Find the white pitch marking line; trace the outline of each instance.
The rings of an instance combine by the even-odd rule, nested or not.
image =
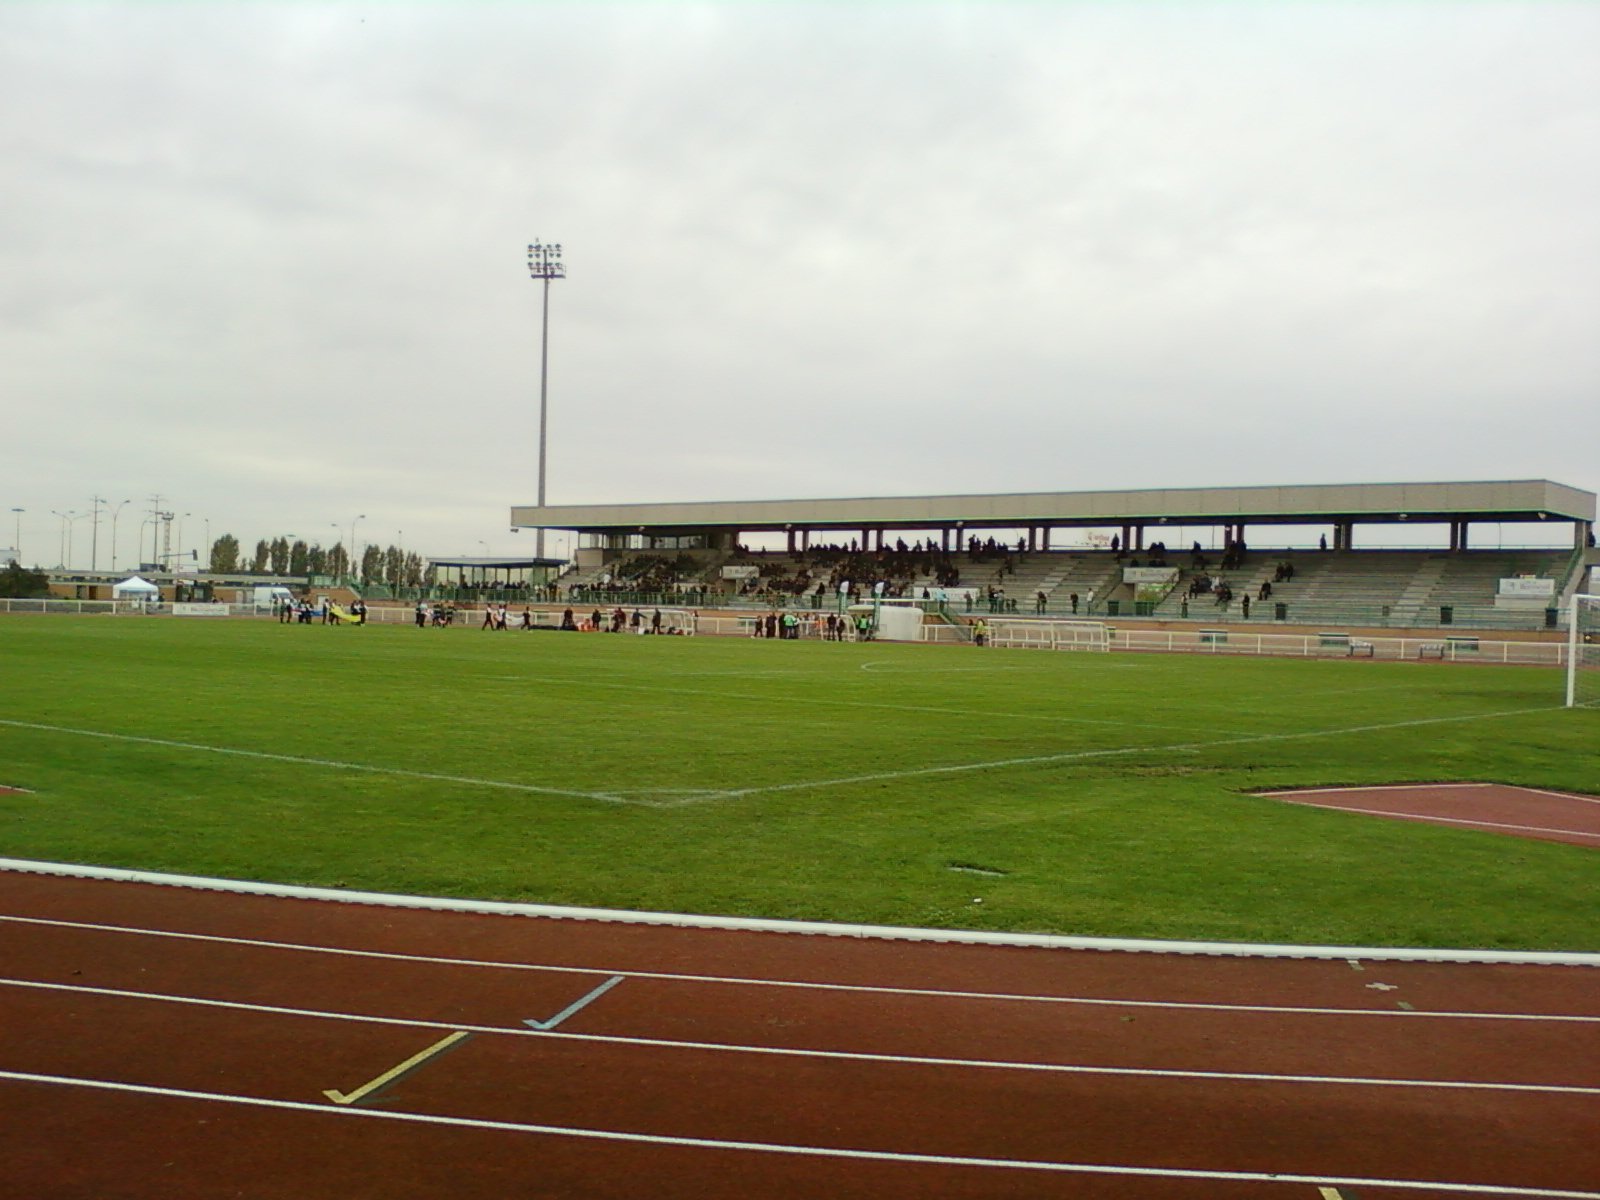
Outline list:
[[[622,974],[635,978],[733,985],[824,990],[857,993],[1085,1005],[1286,1014],[1290,1015],[1397,1016],[1600,1023],[1600,1015],[1446,1012],[1430,1011],[1407,1014],[1383,1009],[1352,1009],[1050,996],[1023,994],[992,993],[714,976],[591,967],[559,966],[439,957],[267,941],[263,940],[6,915],[0,915],[0,921],[226,944],[394,961],[527,971],[591,975]]]
[[[830,779],[726,790],[718,793],[718,798],[740,798],[752,795],[946,774],[1020,766],[1033,766],[1095,758],[1157,753],[1187,753],[1228,746],[1335,736],[1549,712],[1564,711],[1559,705],[1538,708],[1448,717],[1428,718],[1382,724],[1292,733],[1249,735],[1213,741],[1156,746],[1115,748],[904,770]]]
[[[615,803],[633,803],[662,808],[677,807],[715,799],[733,799],[756,795],[919,777],[1150,753],[1188,753],[1227,746],[1336,736],[1565,710],[1560,705],[1537,708],[1301,732],[1249,735],[1202,742],[1115,748],[941,766],[736,789],[706,789],[702,794],[675,801],[653,802],[627,801],[615,794],[568,791],[535,786],[236,749],[0,719],[0,725],[273,760],[556,795]],[[898,708],[907,706],[867,705]]]
[[[0,985],[280,1015],[451,1031],[451,1035],[348,1095],[324,1092],[337,1103],[351,1103],[473,1034],[501,1034],[514,1037],[556,1038],[626,1046],[768,1055],[772,1056],[942,1067],[1001,1069],[1063,1074],[1411,1088],[1600,1095],[1600,1087],[1530,1084],[1488,1081],[1424,1080],[1120,1067],[969,1059],[704,1042],[568,1032],[442,1022],[314,1010],[117,989],[0,978]],[[580,1006],[623,978],[615,976],[581,1001]],[[558,1024],[565,1012],[553,1020]]]
[[[1130,1166],[932,1155],[884,1151],[723,1140],[498,1121],[353,1107],[343,1107],[80,1078],[0,1070],[0,1079],[96,1089],[334,1115],[627,1142],[919,1164],[1038,1170],[1065,1173],[1374,1187],[1498,1196],[1543,1198],[1547,1200],[1600,1200],[1598,1192],[1423,1181]]]
[[[260,759],[404,777],[448,782],[615,803],[630,803],[610,794],[581,792],[526,784],[449,775],[299,756],[213,746],[140,736],[79,729],[5,719],[0,719],[0,725],[28,729]]]
[[[1157,723],[1117,721],[1034,713],[1018,713],[987,710],[965,710],[941,707],[850,700],[837,697],[809,697],[789,694],[782,697],[783,704],[808,704],[836,707],[864,708],[970,717],[1030,720],[1062,723],[1133,728],[1195,730],[1195,726]],[[527,681],[584,688],[598,687],[632,691],[770,703],[774,697],[768,696],[632,684],[573,677],[528,675]]]
[[[1600,832],[1573,831],[1536,826],[1407,813],[1325,804],[1306,804],[1307,807],[1365,815],[1377,815],[1391,818],[1408,819],[1431,823],[1448,823],[1535,832],[1554,833],[1600,840]]]

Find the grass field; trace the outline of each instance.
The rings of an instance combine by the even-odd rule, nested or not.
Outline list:
[[[622,908],[1097,935],[1361,944],[1600,950],[1600,851],[1300,807],[1246,794],[1251,789],[1405,781],[1482,780],[1600,793],[1600,710],[1560,710],[1561,675],[1550,669],[1407,663],[980,650],[976,648],[282,625],[254,621],[6,616],[0,622],[0,780],[34,794],[0,796],[0,855],[325,886]]]

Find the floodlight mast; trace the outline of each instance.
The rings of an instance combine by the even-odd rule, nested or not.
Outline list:
[[[547,434],[548,322],[550,286],[551,279],[562,279],[566,277],[564,264],[561,260],[562,249],[559,244],[543,244],[537,239],[528,248],[528,265],[531,278],[543,281],[543,295],[541,329],[540,392],[537,484],[536,503],[541,509],[546,505]],[[536,531],[535,557],[543,558],[545,550],[545,529],[541,526]]]

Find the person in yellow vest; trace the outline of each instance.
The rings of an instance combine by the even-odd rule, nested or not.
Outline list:
[[[978,646],[985,646],[988,640],[989,628],[987,621],[980,618],[974,625],[974,630],[973,643]]]

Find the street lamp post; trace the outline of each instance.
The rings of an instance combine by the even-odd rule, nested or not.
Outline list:
[[[112,513],[111,558],[111,568],[112,572],[117,572],[117,524],[121,509],[131,501],[125,500],[118,504]]]
[[[361,514],[353,519],[351,526],[351,574],[359,580],[362,561],[362,557],[357,554],[356,539],[356,531],[359,521],[366,518],[366,514]]]
[[[20,541],[21,515],[27,510],[23,508],[11,508],[15,518],[14,551],[18,565],[22,564],[23,558],[21,550]]]
[[[543,295],[541,329],[540,391],[537,490],[537,506],[542,509],[546,502],[547,434],[548,322],[550,285],[552,279],[566,278],[565,265],[561,260],[562,251],[560,244],[544,245],[537,240],[528,246],[528,264],[531,277],[543,281]],[[541,525],[536,531],[536,557],[545,557],[545,530]]]
[[[92,529],[91,550],[91,571],[98,571],[98,526],[102,507],[108,502],[97,495],[91,497],[92,511],[91,509],[92,518],[91,525]]]

